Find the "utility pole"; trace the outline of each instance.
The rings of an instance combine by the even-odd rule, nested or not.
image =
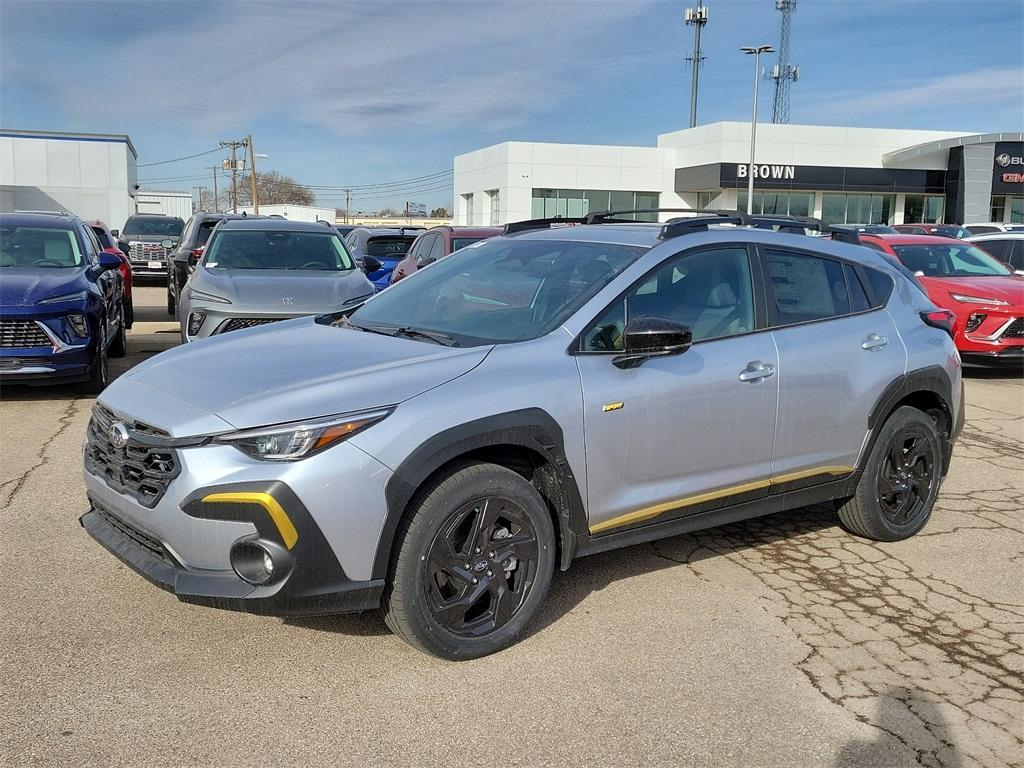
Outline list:
[[[193,186],[192,189],[198,192],[198,205],[197,210],[204,211],[203,202],[203,193],[206,188],[203,186]]]
[[[686,25],[694,27],[694,48],[691,56],[687,57],[686,61],[691,62],[692,70],[690,109],[690,128],[695,127],[697,123],[697,107],[699,76],[700,67],[705,58],[702,53],[701,44],[701,32],[703,27],[708,21],[708,9],[703,4],[703,0],[698,0],[696,9],[687,8],[684,13],[684,21]]]
[[[217,183],[217,174],[220,169],[217,165],[212,167],[213,177],[213,187],[214,205],[213,203],[214,212],[219,212],[219,199]]]
[[[789,124],[790,102],[790,85],[799,79],[799,66],[789,64],[792,16],[797,4],[796,0],[776,0],[776,8],[782,13],[778,63],[772,67],[771,78],[775,81],[772,123]]]
[[[250,158],[250,175],[251,195],[254,215],[259,215],[259,205],[257,188],[257,181],[255,161],[255,154],[253,144],[252,136],[250,133],[245,141],[248,147]]]
[[[345,224],[351,223],[349,221],[351,201],[351,189],[345,189],[346,202],[345,215]]]
[[[231,172],[231,202],[232,212],[237,213],[237,173],[238,169],[237,150],[246,146],[246,140],[231,140],[218,142],[222,148],[229,148],[231,152],[230,168]]]

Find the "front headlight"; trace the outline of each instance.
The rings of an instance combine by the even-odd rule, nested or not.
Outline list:
[[[191,301],[206,301],[216,303],[230,304],[232,303],[229,299],[216,295],[208,293],[192,288],[189,294]]]
[[[978,297],[974,296],[951,293],[951,297],[958,302],[992,305],[1009,305],[1010,302],[993,298]]]
[[[291,461],[305,458],[344,440],[387,417],[394,409],[384,408],[368,411],[339,415],[245,430],[216,437],[213,442],[231,445],[252,458],[271,461]]]

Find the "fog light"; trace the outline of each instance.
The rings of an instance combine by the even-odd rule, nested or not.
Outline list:
[[[987,316],[985,313],[972,313],[967,320],[965,327],[966,332],[973,332],[983,323]]]
[[[276,543],[262,538],[246,538],[235,542],[230,551],[230,560],[232,568],[238,576],[248,583],[258,586],[268,585],[283,578],[291,568],[293,561],[291,553]]]
[[[194,312],[190,314],[188,325],[188,336],[196,336],[199,332],[206,318],[206,314],[202,312]]]
[[[67,321],[73,331],[79,338],[84,338],[88,336],[88,326],[86,317],[82,314],[77,313],[73,313],[66,316]]]

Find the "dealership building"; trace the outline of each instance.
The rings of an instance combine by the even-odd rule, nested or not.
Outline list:
[[[127,217],[137,212],[137,153],[128,135],[44,132],[0,129],[0,211],[31,210],[68,211],[87,219],[101,219],[114,229],[122,227]]]
[[[764,124],[758,126],[754,171],[754,212],[814,216],[832,224],[930,222],[966,223],[987,221],[1024,222],[1024,133],[976,133]],[[483,225],[543,217],[579,217],[591,211],[645,208],[746,209],[750,148],[750,123],[720,122],[660,135],[655,147],[506,142],[458,156],[454,159],[455,224]]]

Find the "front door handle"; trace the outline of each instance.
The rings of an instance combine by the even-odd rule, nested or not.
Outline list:
[[[738,379],[743,382],[756,382],[774,375],[775,371],[775,367],[771,364],[760,361],[754,361],[749,363],[745,369],[739,373]]]
[[[873,333],[867,336],[862,342],[861,347],[865,350],[872,350],[879,349],[887,345],[888,341],[886,337]]]

